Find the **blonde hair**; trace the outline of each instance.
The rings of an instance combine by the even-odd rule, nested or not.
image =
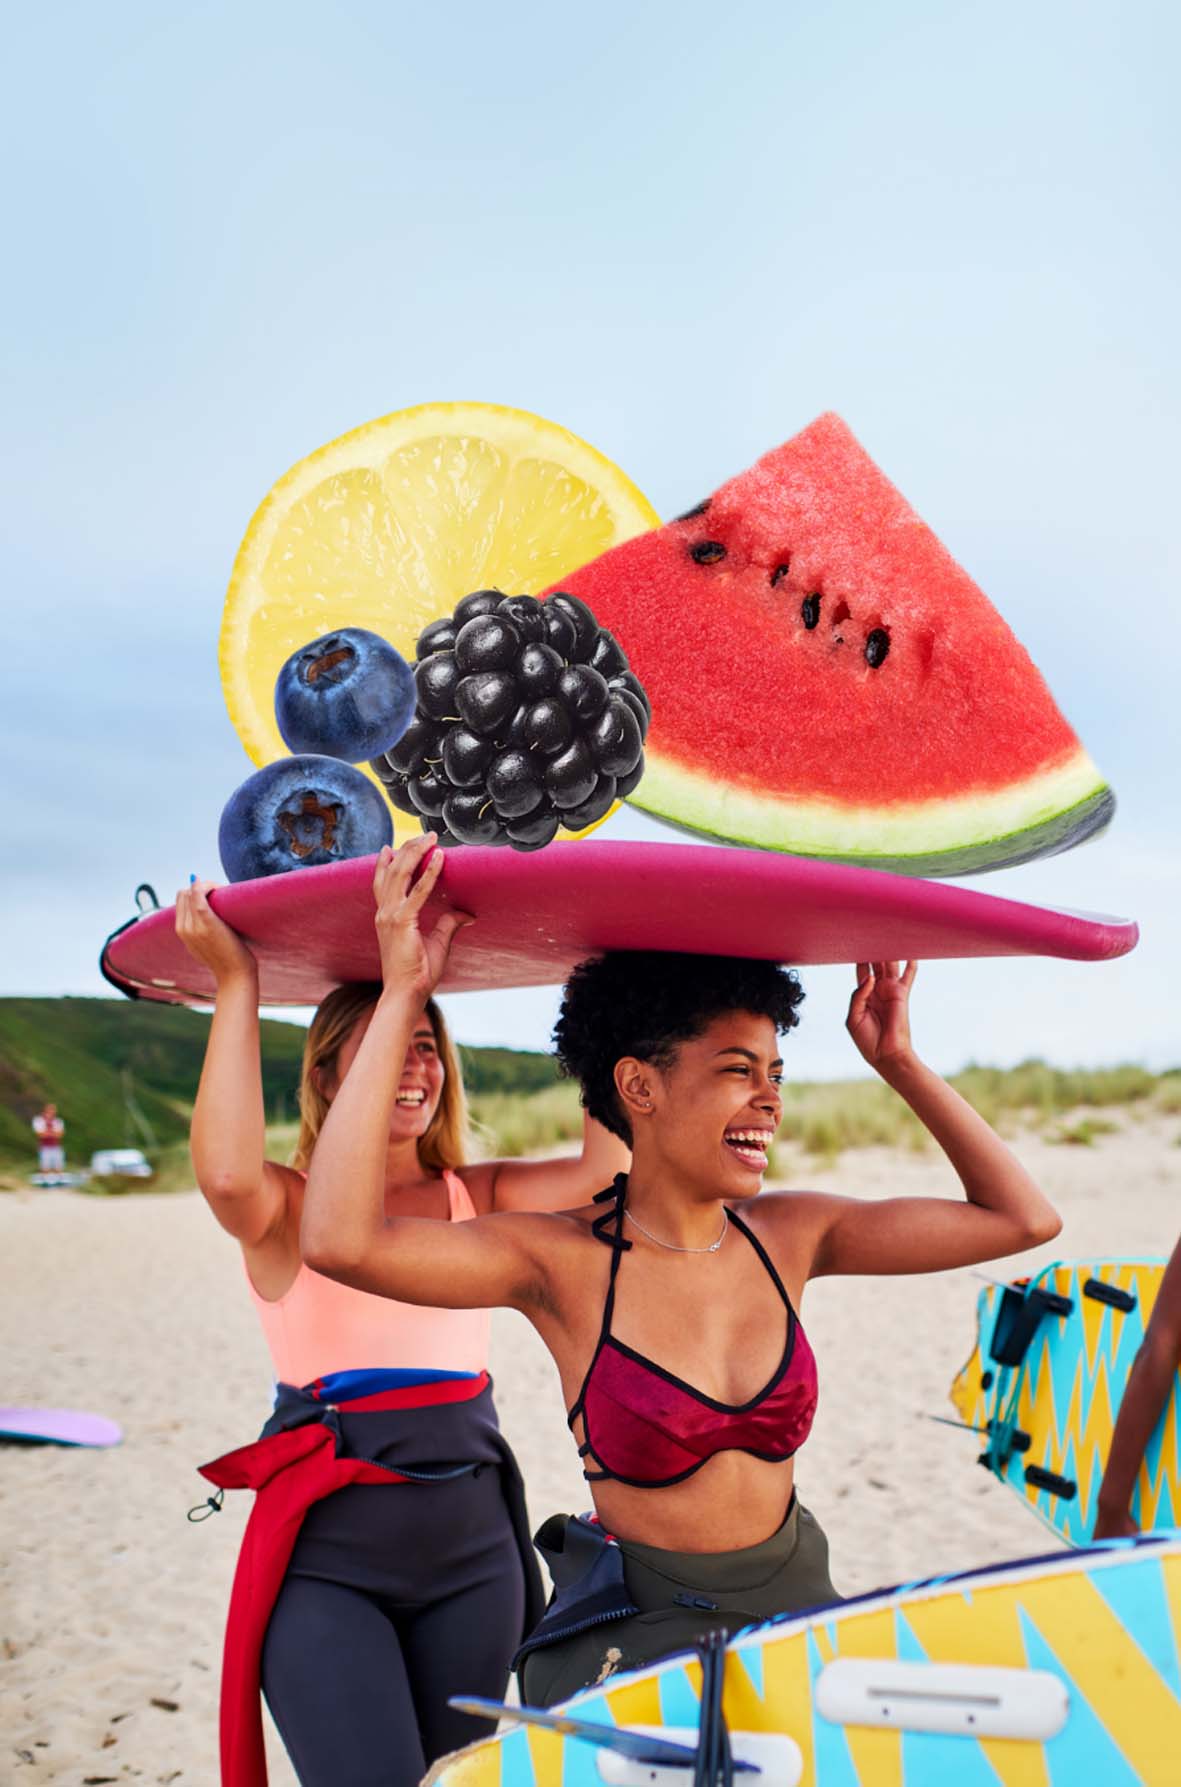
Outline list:
[[[300,1130],[291,1165],[305,1173],[330,1104],[320,1082],[334,1077],[340,1049],[359,1020],[375,1005],[383,989],[376,983],[355,983],[335,989],[319,1006],[307,1031],[299,1091]],[[440,1099],[426,1132],[418,1141],[418,1160],[425,1170],[457,1169],[467,1163],[472,1149],[472,1137],[459,1057],[439,1008],[432,998],[424,1007],[445,1074]]]

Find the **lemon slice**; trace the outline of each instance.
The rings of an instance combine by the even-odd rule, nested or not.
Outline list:
[[[480,403],[437,403],[403,410],[355,429],[301,460],[277,482],[255,513],[236,557],[226,598],[219,648],[220,673],[229,716],[250,758],[259,767],[288,753],[273,716],[275,681],[285,660],[313,638],[338,627],[362,627],[378,632],[413,664],[417,637],[428,623],[449,614],[463,596],[480,588],[501,588],[508,594],[539,592],[615,545],[660,525],[660,518],[639,490],[605,456],[560,426],[526,412]],[[415,820],[395,812],[398,838],[416,835]]]

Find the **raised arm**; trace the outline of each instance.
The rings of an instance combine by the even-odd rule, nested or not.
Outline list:
[[[289,1169],[265,1160],[265,1119],[260,1060],[257,966],[247,945],[212,911],[207,899],[213,883],[197,882],[176,896],[176,934],[191,954],[214,973],[217,985],[214,1013],[191,1123],[190,1148],[199,1187],[221,1225],[249,1248],[257,1245],[280,1228],[286,1218],[292,1174]]]
[[[300,1243],[303,1259],[315,1270],[353,1286],[415,1304],[450,1308],[527,1305],[542,1294],[542,1227],[551,1219],[523,1214],[483,1216],[458,1225],[420,1218],[389,1218],[385,1210],[385,1167],[391,1118],[403,1063],[414,1026],[442,973],[456,929],[472,921],[464,914],[444,914],[425,939],[419,928],[419,914],[436,883],[445,858],[438,848],[413,879],[435,842],[431,834],[379,855],[373,886],[384,989],[359,1048],[324,1121],[311,1162],[303,1207]]]
[[[1013,1154],[969,1104],[917,1057],[910,1042],[908,1005],[918,963],[910,962],[902,975],[899,963],[858,964],[858,984],[850,1005],[848,1028],[861,1054],[907,1103],[945,1153],[962,1185],[966,1199],[894,1198],[875,1202],[818,1195],[807,1200],[816,1225],[812,1275],[916,1273],[943,1270],[1016,1253],[1052,1239],[1061,1229],[1060,1217]]]
[[[1181,1365],[1181,1245],[1179,1241],[1166,1268],[1145,1336],[1131,1367],[1112,1438],[1108,1460],[1097,1498],[1096,1539],[1134,1535],[1139,1530],[1129,1511],[1132,1495],[1149,1440],[1160,1418]]]

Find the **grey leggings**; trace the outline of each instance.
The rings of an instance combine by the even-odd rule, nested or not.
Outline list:
[[[635,1615],[607,1622],[529,1653],[521,1668],[522,1699],[532,1705],[551,1706],[619,1671],[641,1668],[692,1645],[705,1630],[720,1629],[733,1633],[759,1620],[840,1600],[829,1578],[827,1537],[813,1516],[795,1500],[781,1528],[766,1541],[742,1550],[712,1554],[677,1553],[621,1540],[627,1589],[639,1610]],[[675,1596],[692,1596],[708,1606],[688,1608],[676,1602]]]

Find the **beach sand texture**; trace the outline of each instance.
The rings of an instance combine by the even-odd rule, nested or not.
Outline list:
[[[217,1227],[197,1193],[99,1199],[62,1191],[0,1196],[0,1345],[4,1402],[73,1406],[108,1415],[124,1426],[124,1445],[106,1453],[0,1445],[0,1780],[15,1787],[133,1781],[212,1787],[217,1778],[217,1686],[224,1611],[249,1498],[230,1496],[222,1513],[198,1525],[184,1517],[207,1493],[194,1465],[255,1436],[269,1406],[269,1362],[245,1289],[237,1246]],[[809,1289],[803,1314],[820,1362],[821,1398],[815,1430],[797,1466],[800,1492],[830,1534],[833,1578],[843,1593],[1052,1548],[1053,1541],[1011,1494],[974,1466],[977,1440],[923,1419],[949,1413],[947,1386],[973,1345],[976,1283],[967,1271],[920,1279],[819,1281]],[[994,1269],[1008,1276],[1069,1255],[1166,1253],[1181,1227],[1181,1161],[1177,1120],[1120,1118],[1119,1132],[1078,1148],[1025,1137],[1017,1152],[1060,1207],[1066,1225],[1057,1242]],[[524,1467],[533,1517],[590,1506],[545,1351],[523,1320],[507,1314],[496,1319],[492,1360],[502,1421]],[[864,1196],[953,1194],[956,1185],[941,1157],[873,1150],[846,1154],[834,1170],[801,1172],[799,1182]],[[273,1787],[292,1787],[295,1778],[273,1733],[269,1737]]]

